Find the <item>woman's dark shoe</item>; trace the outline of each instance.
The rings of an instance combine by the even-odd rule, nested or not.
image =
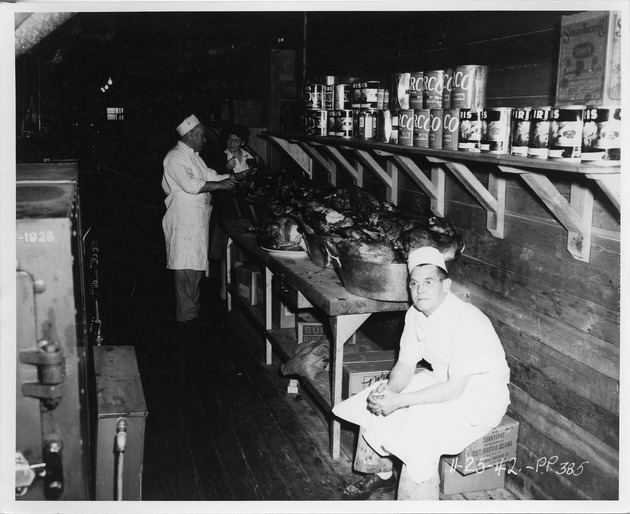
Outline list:
[[[359,481],[345,487],[342,493],[345,500],[364,500],[369,499],[372,494],[380,491],[385,492],[389,492],[393,491],[396,485],[396,478],[394,474],[388,479],[382,479],[375,473],[369,474]]]

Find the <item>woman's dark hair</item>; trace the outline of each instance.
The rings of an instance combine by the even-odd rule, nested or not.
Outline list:
[[[226,140],[229,135],[235,135],[239,137],[246,143],[251,132],[245,126],[238,124],[233,124],[228,126],[224,130],[224,136]]]

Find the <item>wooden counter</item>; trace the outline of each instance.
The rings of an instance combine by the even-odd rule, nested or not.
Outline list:
[[[274,347],[282,359],[287,360],[291,355],[289,351],[291,344],[296,344],[292,329],[273,329],[271,320],[272,290],[272,276],[280,277],[283,284],[292,286],[298,292],[296,301],[298,309],[314,307],[329,317],[333,337],[331,353],[331,374],[330,387],[325,380],[316,380],[306,386],[329,410],[342,400],[342,385],[344,345],[372,313],[392,311],[406,311],[410,305],[406,302],[393,302],[373,300],[355,295],[345,290],[335,270],[318,267],[306,256],[295,258],[282,256],[262,250],[256,242],[255,235],[247,230],[253,223],[243,219],[223,220],[219,223],[228,237],[225,256],[228,309],[232,306],[233,293],[228,263],[232,263],[232,248],[235,243],[265,268],[265,308],[261,309],[243,305],[251,320],[265,330],[266,346],[266,363],[271,365],[271,352]],[[331,454],[335,458],[340,457],[340,423],[332,418],[330,425]]]

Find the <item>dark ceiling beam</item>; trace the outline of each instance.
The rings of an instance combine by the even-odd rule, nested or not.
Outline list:
[[[73,17],[77,13],[65,12],[58,12],[54,13],[42,12],[35,12],[26,16],[22,15],[16,18],[15,41],[15,46],[16,58],[29,51],[43,39]]]

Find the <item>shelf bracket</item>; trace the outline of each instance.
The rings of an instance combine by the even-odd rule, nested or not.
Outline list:
[[[438,166],[432,167],[430,180],[411,158],[401,155],[392,155],[394,160],[425,193],[431,199],[431,210],[437,216],[444,217],[445,179],[445,174],[443,169]]]
[[[297,143],[301,149],[306,154],[312,159],[316,161],[330,174],[332,166],[330,162],[325,158],[321,155],[319,151],[308,144],[303,142]]]
[[[504,235],[505,199],[505,178],[491,172],[490,171],[488,187],[487,189],[475,176],[465,164],[447,161],[430,156],[425,156],[429,162],[440,163],[447,167],[481,205],[487,212],[487,227],[493,236],[502,239]]]
[[[341,153],[337,148],[330,146],[329,145],[328,150],[331,154],[336,162],[342,166],[348,174],[350,174],[355,181],[359,181],[359,176],[358,172],[354,168]]]
[[[286,154],[290,157],[312,178],[312,160],[300,147],[293,143],[291,143],[284,139],[274,136],[269,136],[278,146],[284,150]]]
[[[597,182],[600,188],[612,202],[619,212],[621,208],[620,189],[620,176],[619,172],[614,174],[587,174],[586,177]]]
[[[523,179],[544,203],[557,219],[568,231],[567,249],[576,260],[589,262],[590,254],[593,208],[594,200],[592,191],[580,184],[572,182],[570,202],[566,200],[560,193],[554,184],[544,175],[537,173],[528,172],[520,174]]]

